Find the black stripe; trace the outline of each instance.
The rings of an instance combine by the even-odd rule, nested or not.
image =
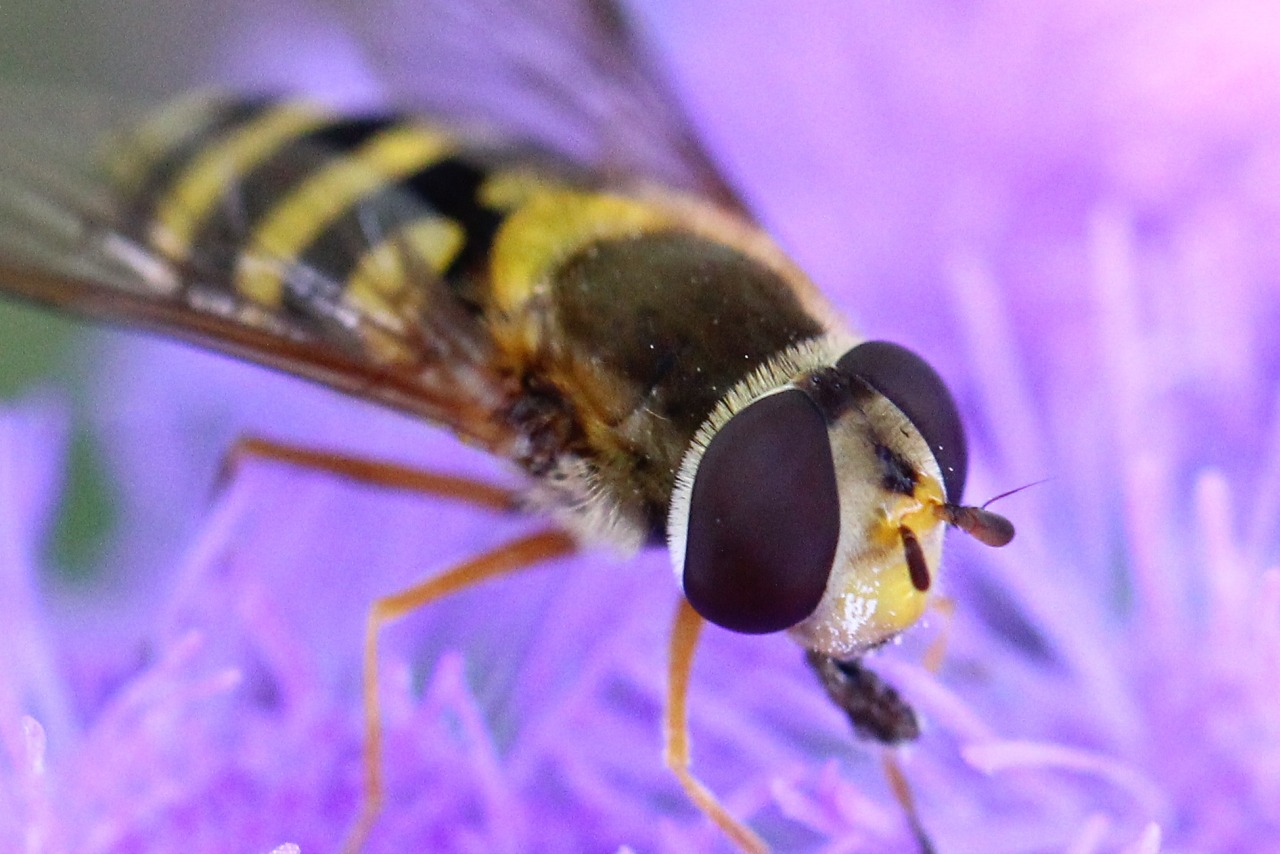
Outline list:
[[[128,202],[122,224],[122,231],[126,234],[140,239],[144,238],[155,217],[157,205],[170,191],[175,181],[190,162],[213,143],[262,114],[272,104],[267,98],[219,102],[201,127],[195,128],[189,136],[148,165],[145,178]]]
[[[290,141],[253,168],[238,182],[225,188],[206,221],[200,225],[194,240],[200,271],[211,283],[231,287],[239,254],[256,228],[280,201],[307,179],[338,158],[347,156],[374,137],[396,123],[394,118],[378,116],[338,120],[319,127]]]
[[[479,191],[489,174],[488,170],[458,158],[449,158],[415,174],[404,182],[404,188],[422,199],[435,210],[459,224],[464,230],[465,240],[461,250],[445,271],[445,278],[452,281],[472,271],[487,259],[495,236],[506,214],[481,204],[478,198]]]
[[[453,284],[485,261],[504,214],[479,203],[478,193],[488,174],[482,167],[455,157],[450,157],[376,190],[331,222],[300,255],[301,267],[319,274],[286,286],[284,305],[294,314],[304,316],[312,315],[311,302],[318,297],[328,301],[336,299],[358,262],[370,248],[408,224],[433,214],[443,216],[457,223],[464,231],[464,246],[445,271],[446,281]],[[317,287],[330,290],[327,294],[316,294]]]

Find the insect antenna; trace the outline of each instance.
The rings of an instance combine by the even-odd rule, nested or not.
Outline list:
[[[944,520],[985,544],[994,547],[1004,547],[1014,538],[1015,529],[1011,521],[1000,515],[976,506],[960,506],[952,504],[940,505],[940,512]]]
[[[963,506],[950,503],[939,505],[939,513],[946,522],[964,531],[986,545],[1000,548],[1011,542],[1015,535],[1015,526],[1005,517],[986,509],[990,504],[1029,488],[1046,482],[1048,478],[1026,484],[997,495],[979,506]]]
[[[1011,496],[1025,490],[1048,482],[1052,478],[1042,478],[1042,479],[1029,483],[1020,486],[997,495],[989,499],[981,505],[981,509],[985,509],[995,502]]]

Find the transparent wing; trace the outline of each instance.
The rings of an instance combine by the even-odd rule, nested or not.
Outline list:
[[[128,202],[102,167],[102,149],[115,137],[112,130],[130,126],[145,112],[132,104],[82,97],[57,90],[0,89],[0,292],[95,319],[154,331],[278,369],[432,420],[494,452],[507,453],[516,438],[502,415],[509,400],[505,379],[494,369],[491,343],[483,324],[459,306],[408,243],[389,263],[414,274],[415,304],[431,304],[431,312],[414,312],[409,323],[393,325],[347,297],[341,284],[298,262],[266,257],[249,258],[249,262],[284,268],[283,279],[308,294],[306,314],[268,309],[201,275],[200,256],[180,265],[130,234]],[[225,245],[201,244],[200,252],[209,255],[244,253],[242,234],[229,233]],[[372,224],[351,239],[371,247],[387,238]],[[386,347],[367,347],[371,329]]]
[[[0,93],[0,287],[13,294],[123,324],[146,327],[300,375],[432,419],[491,449],[514,441],[499,415],[508,394],[489,366],[490,342],[472,319],[458,311],[435,311],[413,335],[383,329],[396,349],[417,356],[391,364],[351,344],[350,329],[379,324],[315,271],[293,264],[286,277],[308,293],[308,306],[333,322],[309,323],[250,304],[200,278],[198,269],[177,269],[124,228],[125,213],[96,162],[104,129],[131,124],[142,112],[131,104],[20,90]],[[489,136],[530,142],[602,173],[644,177],[697,191],[725,205],[743,209],[695,137],[685,116],[618,5],[607,0],[467,0],[313,0],[348,28],[395,105],[411,113],[445,118]],[[448,308],[447,293],[426,298]],[[401,266],[420,266],[409,253]],[[376,235],[355,236],[371,246]],[[440,287],[427,276],[421,288]],[[243,251],[229,239],[226,252]]]
[[[642,176],[700,194],[742,212],[743,206],[699,141],[684,110],[663,78],[659,65],[633,27],[624,7],[611,0],[469,0],[465,3],[412,0],[329,0],[367,51],[367,58],[400,108],[498,128],[601,171]]]

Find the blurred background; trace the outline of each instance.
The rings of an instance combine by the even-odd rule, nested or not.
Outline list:
[[[972,501],[1048,477],[1049,482],[997,505],[1020,525],[1019,540],[999,553],[951,536],[945,582],[959,603],[949,659],[938,680],[915,674],[933,723],[913,767],[933,826],[979,850],[1157,851],[1140,834],[1159,821],[1172,851],[1263,851],[1278,831],[1275,672],[1271,617],[1280,551],[1280,22],[1269,2],[950,2],[759,2],[636,2],[635,18],[714,156],[762,221],[859,329],[912,346],[937,366],[957,395],[973,437]],[[198,527],[221,454],[238,433],[255,426],[282,437],[494,474],[493,463],[424,427],[286,379],[129,334],[111,334],[0,303],[0,390],[58,411],[49,432],[68,436],[69,477],[48,545],[50,563],[87,590],[94,570],[141,582],[167,570]],[[504,30],[482,14],[450,51],[429,43],[441,20],[415,0],[196,3],[75,1],[5,5],[0,14],[0,78],[125,93],[147,99],[209,83],[254,89],[301,89],[347,103],[482,104],[492,116],[527,114],[483,90],[489,41]],[[714,714],[759,723],[759,746],[720,740],[724,782],[771,779],[758,769],[735,775],[776,737],[803,770],[838,767],[848,790],[796,776],[824,792],[879,791],[879,770],[825,705],[786,638],[724,638],[708,639],[704,684]],[[649,610],[643,627],[615,642],[647,689],[626,697],[641,743],[651,747],[659,656],[672,587],[664,556],[650,554],[608,579],[612,563],[578,561],[578,610],[555,588],[517,588],[516,601],[536,601],[519,633],[499,632],[495,646],[536,635],[539,620],[594,613],[582,625],[613,626],[617,612]],[[1090,751],[1090,770],[986,776],[970,751],[1005,737]],[[361,532],[437,527],[439,511],[364,499],[326,484],[304,497],[328,496],[320,521],[360,516]],[[378,561],[404,573],[451,558],[486,538],[485,521],[457,515],[457,542],[385,549]],[[299,575],[332,561],[339,582],[365,571],[372,535],[339,557],[304,553]],[[809,842],[860,824],[818,796]],[[475,655],[474,609],[441,614],[449,641]],[[333,611],[355,637],[365,590],[339,589]],[[918,655],[892,648],[877,663],[907,681]],[[476,689],[492,711],[512,708],[487,671]],[[656,801],[672,803],[668,780],[650,755]],[[518,5],[554,21],[558,0]],[[272,511],[303,501],[290,487]],[[751,683],[781,673],[772,692]],[[568,59],[558,77],[577,80]],[[602,697],[614,683],[596,673]]]

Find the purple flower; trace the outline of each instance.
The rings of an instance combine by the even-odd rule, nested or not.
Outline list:
[[[785,4],[747,16],[728,3],[652,5],[643,20],[712,147],[765,222],[865,332],[913,345],[938,365],[959,396],[974,443],[970,500],[1048,478],[996,506],[1019,525],[1018,540],[998,553],[952,535],[942,584],[957,606],[949,627],[936,617],[872,660],[922,711],[927,731],[903,756],[925,824],[942,852],[1266,851],[1280,835],[1280,323],[1280,35],[1263,3],[935,3],[833,3],[802,13]],[[0,849],[39,852],[332,850],[353,817],[360,789],[359,645],[368,601],[538,524],[410,496],[376,492],[276,466],[246,465],[220,492],[209,489],[222,449],[245,430],[499,478],[503,469],[418,424],[262,372],[156,342],[108,344],[95,417],[121,484],[124,534],[110,556],[119,583],[92,595],[43,584],[36,549],[56,493],[66,416],[48,406],[27,405],[0,418],[0,616],[10,652],[0,659]],[[594,553],[459,595],[389,629],[382,653],[389,798],[369,851],[728,850],[662,768],[659,739],[667,635],[676,595],[664,554],[626,561]],[[786,637],[746,638],[710,630],[699,653],[691,702],[695,768],[728,805],[783,851],[911,851],[912,842],[872,750],[856,743]],[[936,677],[921,665],[928,646],[945,631],[948,651]],[[236,40],[238,69],[279,45]]]

